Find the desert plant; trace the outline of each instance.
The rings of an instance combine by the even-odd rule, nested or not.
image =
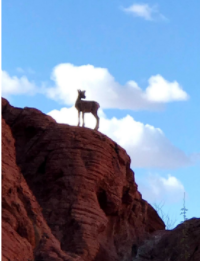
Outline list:
[[[155,203],[153,205],[154,208],[158,213],[161,218],[164,222],[166,226],[166,229],[169,230],[173,228],[176,222],[176,220],[172,220],[169,216],[169,214],[165,214],[162,209],[164,205],[164,202],[160,202],[159,204]]]

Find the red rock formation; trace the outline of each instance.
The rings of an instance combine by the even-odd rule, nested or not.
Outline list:
[[[23,176],[20,172],[19,168],[16,164],[16,160],[14,142],[9,126],[2,119],[2,253],[3,251],[2,260],[5,261],[31,261],[33,260],[38,261],[42,260],[55,261],[61,260],[72,261],[83,261],[82,259],[75,255],[71,257],[65,253],[60,248],[60,243],[52,234],[43,217],[40,206],[30,190]]]
[[[172,230],[168,230],[158,231],[154,232],[149,238],[146,238],[145,242],[138,248],[137,255],[133,260],[138,261],[144,261],[148,260],[157,261],[165,260],[188,261],[200,261],[200,218],[193,218],[186,221],[178,226]]]
[[[19,172],[15,164],[15,155],[12,156],[13,168],[7,162],[10,179],[20,176],[26,189],[26,198],[21,191],[20,197],[16,189],[17,185],[12,185],[15,190],[15,198],[20,198],[21,204],[24,209],[23,220],[23,229],[19,230],[15,224],[10,225],[15,232],[18,239],[11,241],[8,228],[4,229],[3,239],[4,245],[17,244],[18,241],[26,239],[26,251],[31,258],[40,252],[46,255],[42,260],[76,260],[68,258],[70,253],[87,261],[113,261],[130,260],[134,254],[134,246],[141,242],[148,233],[164,229],[164,224],[155,211],[141,196],[137,189],[137,185],[134,179],[134,174],[130,168],[130,159],[125,150],[101,133],[87,128],[75,127],[64,124],[58,124],[50,117],[35,109],[27,108],[22,109],[13,107],[3,98],[2,103],[2,111],[3,117],[11,129],[15,142],[17,164],[20,168],[25,180]],[[41,236],[36,241],[35,223],[40,234],[47,233],[52,242],[45,245],[41,241]],[[60,258],[51,259],[47,256],[58,253]],[[16,217],[15,209],[12,205],[9,212]],[[8,186],[9,181],[3,178],[3,186]],[[4,247],[3,252],[5,257],[5,252],[10,250]],[[13,140],[10,146],[13,152]],[[36,245],[35,241],[39,242],[40,248]],[[8,132],[4,125],[2,130]],[[14,167],[17,174],[11,171]],[[4,194],[7,199],[8,190]],[[39,215],[40,221],[35,220]],[[41,214],[39,206],[43,209]],[[8,225],[9,223],[5,218],[4,220]],[[12,202],[17,202],[13,197]],[[61,250],[57,243],[60,242]],[[34,212],[38,214],[28,214]]]

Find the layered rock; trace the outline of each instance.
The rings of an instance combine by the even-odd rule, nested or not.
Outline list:
[[[33,194],[29,188],[23,176],[20,172],[19,168],[16,164],[16,157],[15,153],[14,140],[10,129],[3,118],[2,123],[2,261],[33,261],[31,260],[39,261],[43,260],[54,261],[63,261],[61,260],[70,261],[83,261],[79,256],[71,256],[61,250],[59,241],[55,238],[43,217],[41,208]]]
[[[23,229],[18,230],[14,220],[11,226],[19,239],[10,242],[9,231],[5,226],[3,237],[4,245],[16,244],[13,242],[26,239],[26,248],[31,258],[40,252],[46,256],[41,260],[52,260],[47,256],[57,254],[56,260],[70,260],[105,261],[127,261],[136,255],[136,246],[148,235],[157,230],[162,230],[166,227],[155,210],[143,199],[137,188],[133,172],[130,168],[130,159],[125,150],[106,136],[99,132],[87,128],[75,127],[64,124],[58,124],[50,117],[35,109],[29,108],[20,109],[12,107],[4,98],[2,104],[2,116],[10,127],[15,140],[16,160],[23,177],[15,164],[15,155],[12,156],[12,165],[10,169],[9,163],[5,163],[5,169],[10,172],[2,175],[14,179],[19,176],[22,181],[27,193],[18,195],[17,188],[21,183],[13,184],[4,177],[2,186],[6,186],[10,183],[15,192],[15,199],[26,197],[21,203],[24,210],[23,221]],[[47,234],[51,243],[44,243],[42,237],[43,232]],[[10,215],[14,216],[13,220],[19,218],[15,212],[13,215],[13,206],[9,206]],[[14,154],[13,140],[10,149]],[[4,193],[5,199],[9,193],[8,189]],[[8,133],[5,124],[2,131]],[[40,234],[34,230],[36,224]],[[5,217],[5,222],[8,227],[9,222]],[[2,252],[9,251],[5,246]],[[39,215],[40,221],[35,220]],[[17,172],[12,172],[14,167]]]

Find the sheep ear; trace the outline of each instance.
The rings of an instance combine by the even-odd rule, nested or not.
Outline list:
[[[84,89],[83,93],[87,92],[85,91]]]
[[[80,93],[80,89],[76,91],[78,91],[78,93]]]

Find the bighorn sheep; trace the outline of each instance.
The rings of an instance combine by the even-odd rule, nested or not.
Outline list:
[[[86,99],[85,92],[85,91],[78,90],[78,97],[76,101],[75,106],[78,111],[78,127],[80,124],[80,112],[82,112],[82,127],[86,126],[85,125],[84,120],[84,113],[92,113],[96,119],[97,120],[95,128],[95,130],[98,130],[99,126],[99,118],[97,114],[97,112],[100,106],[99,103],[98,103],[94,101],[84,101],[80,99]]]

